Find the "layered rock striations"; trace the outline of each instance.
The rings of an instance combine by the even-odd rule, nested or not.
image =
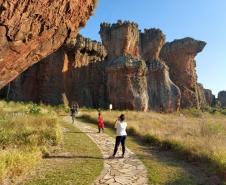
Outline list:
[[[180,88],[181,92],[181,107],[183,108],[196,107],[200,108],[198,96],[197,81],[197,76],[195,68],[196,66],[195,56],[200,52],[202,51],[206,44],[205,42],[192,39],[193,38],[185,38],[183,39],[175,40],[175,41],[168,43],[165,44],[162,49],[160,55],[161,59],[163,59],[169,67],[170,74],[171,78],[176,85]]]
[[[0,3],[0,45],[0,89],[5,85],[14,79],[22,72],[31,66],[56,50],[64,43],[67,38],[72,38],[76,36],[79,28],[84,26],[87,20],[91,15],[97,0],[80,0],[76,1],[70,0],[41,0],[37,1],[23,0],[2,0]]]

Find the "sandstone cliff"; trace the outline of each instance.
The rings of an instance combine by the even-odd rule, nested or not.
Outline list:
[[[107,68],[107,84],[109,101],[112,103],[114,108],[119,109],[127,109],[134,110],[147,111],[148,107],[147,83],[146,80],[146,66],[144,61],[135,59],[131,57],[125,56],[121,56],[110,62]]]
[[[216,104],[216,99],[215,95],[213,95],[211,90],[209,89],[204,89],[206,101],[208,106],[215,106]]]
[[[141,31],[140,36],[140,52],[143,60],[148,61],[154,60],[159,58],[159,55],[162,48],[165,43],[165,36],[160,29],[156,29],[152,28],[154,29],[145,29],[143,34]]]
[[[199,107],[198,95],[197,88],[197,76],[195,68],[196,67],[196,63],[194,59],[197,54],[202,51],[206,44],[206,43],[202,41],[198,41],[191,38],[185,38],[183,39],[175,40],[175,41],[168,43],[165,44],[162,49],[160,55],[161,59],[163,59],[169,67],[170,74],[171,78],[176,85],[180,88],[181,92],[181,104],[182,108],[187,108],[197,106],[195,107]]]
[[[220,105],[222,108],[226,108],[226,91],[220,91],[218,94],[218,100],[220,104]]]
[[[146,61],[147,67],[147,82],[149,101],[149,109],[152,110],[164,112],[172,112],[178,110],[180,106],[180,91],[178,87],[171,81],[169,74],[169,70],[164,61],[160,60],[159,57],[160,51],[163,46],[165,42],[165,36],[160,29],[144,29],[144,33],[140,32],[140,51],[142,58]]]
[[[96,0],[80,0],[76,1],[70,0],[41,0],[37,1],[23,0],[1,0],[0,3],[0,45],[0,89],[9,82],[18,76],[22,72],[32,65],[56,50],[63,44],[68,37],[75,38],[79,28],[84,26],[87,20],[90,16],[95,6]]]
[[[139,33],[138,26],[136,23],[124,22],[119,21],[115,24],[102,23],[100,26],[100,33],[99,31],[102,41],[103,45],[104,45],[108,52],[108,59],[110,60],[114,58],[116,58],[120,56],[131,56],[134,58],[138,58],[139,56]]]
[[[204,42],[188,38],[177,40],[171,43],[165,43],[165,36],[160,29],[146,29],[143,33],[138,30],[138,26],[134,23],[117,21],[119,22],[115,24],[109,24],[105,23],[101,24],[100,34],[102,39],[102,43],[96,42],[78,35],[76,40],[70,37],[61,48],[42,60],[37,64],[29,69],[21,75],[5,89],[2,96],[8,96],[9,99],[31,101],[53,104],[69,103],[76,100],[81,106],[94,107],[106,107],[108,103],[112,103],[114,108],[121,109],[143,110],[141,111],[151,110],[169,112],[179,110],[181,98],[183,103],[182,107],[190,107],[211,104],[214,98],[210,92],[197,84],[194,58],[205,46]]]
[[[59,49],[24,72],[15,80],[5,87],[4,92],[2,90],[2,96],[7,97],[8,99],[20,101],[28,101],[41,102],[54,105],[65,103],[69,103],[76,100],[81,105],[89,107],[93,106],[96,107],[105,104],[107,95],[105,89],[106,80],[105,77],[105,63],[101,61],[106,57],[106,52],[104,48],[101,44],[82,37],[83,36],[78,35],[74,43],[65,44]]]
[[[160,112],[173,112],[179,110],[180,106],[180,100],[181,96],[180,89],[173,83],[169,77],[169,73],[168,68],[164,62],[158,59],[154,60],[149,61],[148,73],[147,80],[148,85],[149,105],[149,109],[154,110]]]

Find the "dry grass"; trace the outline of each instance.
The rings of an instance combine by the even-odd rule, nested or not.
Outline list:
[[[185,110],[179,113],[169,114],[163,114],[152,112],[147,112],[123,111],[127,119],[129,132],[137,136],[140,136],[147,140],[147,141],[154,142],[160,145],[165,145],[179,151],[190,154],[187,156],[202,159],[207,159],[217,166],[221,172],[225,173],[226,167],[226,116],[222,114],[216,112],[215,114],[205,113],[193,110]],[[103,111],[102,113],[106,122],[107,120],[111,125],[122,112],[116,111],[108,112],[110,111]],[[97,115],[97,111],[90,111],[84,110],[84,114],[91,116],[91,118],[96,119]]]
[[[4,182],[13,183],[22,175],[26,172],[41,160],[42,156],[42,151],[46,152],[49,147],[55,146],[61,142],[61,134],[56,115],[55,113],[51,111],[49,107],[35,105],[33,104],[23,104],[10,102],[8,103],[1,101],[0,104],[0,184],[4,184]]]

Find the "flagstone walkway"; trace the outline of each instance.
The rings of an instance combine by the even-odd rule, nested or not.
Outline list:
[[[94,128],[82,122],[77,121],[75,125],[79,125],[79,129],[83,132],[87,134],[97,145],[100,149],[103,155],[104,161],[104,168],[101,174],[96,180],[93,184],[94,185],[147,185],[148,183],[147,172],[145,167],[141,161],[136,157],[136,155],[127,148],[126,153],[124,158],[120,158],[121,154],[121,146],[118,151],[118,155],[113,159],[108,158],[112,155],[114,147],[114,139],[108,135],[104,133],[97,133],[97,129]]]

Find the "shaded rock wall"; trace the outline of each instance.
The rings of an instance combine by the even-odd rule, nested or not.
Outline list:
[[[180,88],[181,92],[181,107],[184,108],[194,107],[194,106],[199,108],[199,102],[197,88],[197,76],[195,68],[196,67],[196,63],[194,59],[197,54],[198,53],[202,51],[206,44],[206,43],[202,41],[198,41],[191,38],[185,38],[183,39],[175,40],[175,41],[168,43],[165,44],[162,49],[160,55],[161,59],[163,59],[169,67],[170,74],[171,78],[176,85]]]
[[[172,112],[178,110],[180,106],[180,97],[181,97],[179,88],[171,81],[169,74],[169,70],[164,61],[160,60],[159,55],[162,48],[165,42],[165,36],[160,29],[144,29],[144,33],[140,33],[140,50],[142,58],[146,61],[147,67],[147,82],[149,101],[149,109],[152,110],[164,112]]]
[[[213,95],[211,90],[209,89],[204,89],[206,101],[208,106],[215,106],[216,104],[216,99],[215,95]]]
[[[147,80],[148,84],[149,105],[149,109],[154,110],[160,112],[173,112],[179,110],[180,106],[180,100],[181,96],[179,88],[170,80],[169,75],[168,68],[164,62],[160,60],[156,59],[158,60],[151,60],[149,63]]]
[[[70,0],[41,0],[37,1],[23,0],[1,0],[0,3],[0,45],[0,89],[5,85],[17,77],[21,73],[31,66],[59,48],[65,41],[69,37],[75,38],[79,27],[83,27],[90,16],[95,6],[96,0],[80,0],[76,1]]]
[[[146,73],[146,66],[144,61],[136,59],[126,56],[121,56],[112,61],[110,61],[107,67],[107,84],[109,101],[112,103],[114,108],[119,109],[127,109],[134,110],[147,111],[148,107],[148,96],[147,92]]]
[[[103,46],[99,42],[94,42],[79,35],[78,35],[76,40],[64,45],[58,50],[30,68],[19,76],[17,79],[12,82],[5,88],[4,95],[13,100],[22,101],[28,101],[41,102],[54,105],[65,103],[67,104],[77,100],[80,105],[97,107],[99,105],[104,106],[104,102],[106,102],[106,91],[105,66],[105,62],[102,60],[106,57],[106,52]],[[101,61],[103,62],[96,62]]]
[[[218,100],[220,104],[220,105],[222,108],[226,108],[226,91],[220,91],[218,94]]]

